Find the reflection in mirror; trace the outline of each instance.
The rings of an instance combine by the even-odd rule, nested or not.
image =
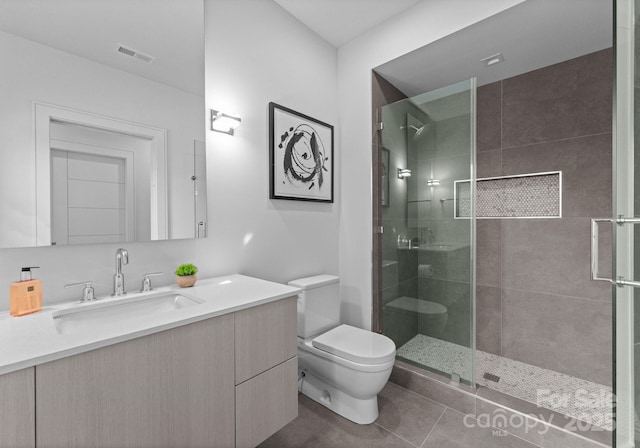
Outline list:
[[[3,99],[0,113],[0,248],[111,242],[126,242],[205,237],[207,229],[204,83],[203,0],[176,1],[130,0],[95,1],[91,0],[23,0],[1,2],[0,7],[0,56],[4,62],[0,95]]]

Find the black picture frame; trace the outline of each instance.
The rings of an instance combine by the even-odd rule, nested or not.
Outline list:
[[[334,203],[334,126],[275,103],[269,102],[269,165],[270,199],[278,199]]]

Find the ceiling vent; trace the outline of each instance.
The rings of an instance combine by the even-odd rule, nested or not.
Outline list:
[[[489,56],[480,60],[487,67],[503,62],[504,62],[504,58],[502,54],[500,53],[496,53],[496,54]]]
[[[121,44],[118,44],[117,51],[122,54],[133,58],[139,60],[148,64],[152,64],[156,59],[156,57],[143,53],[131,48]]]

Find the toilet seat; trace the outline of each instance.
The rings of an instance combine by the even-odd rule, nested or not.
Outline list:
[[[396,348],[392,340],[385,336],[380,334],[343,324],[312,339],[311,343],[313,347],[350,361],[361,364],[374,365],[384,364],[394,360]]]

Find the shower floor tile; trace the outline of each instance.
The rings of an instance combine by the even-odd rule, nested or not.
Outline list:
[[[475,365],[476,375],[476,384],[501,392],[539,406],[608,430],[612,430],[613,424],[611,415],[612,403],[612,389],[606,386],[499,356],[476,350]],[[405,360],[422,365],[445,374],[458,374],[464,379],[469,379],[473,368],[471,360],[471,350],[467,347],[462,346],[419,334],[397,350],[397,356]]]

